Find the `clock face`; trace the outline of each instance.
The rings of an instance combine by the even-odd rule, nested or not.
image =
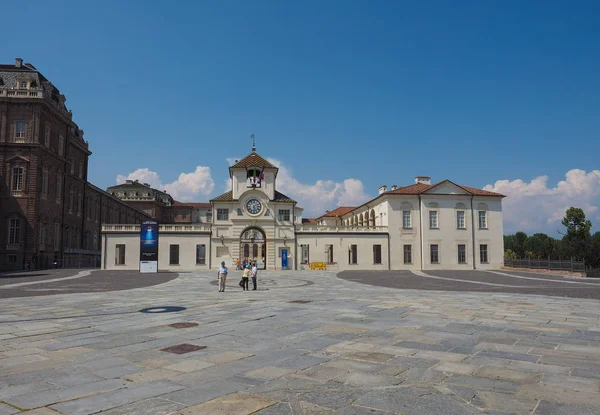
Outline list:
[[[246,203],[246,207],[247,211],[251,214],[258,214],[261,210],[262,206],[260,201],[256,199],[251,199]]]

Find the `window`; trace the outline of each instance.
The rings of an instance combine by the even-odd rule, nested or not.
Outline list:
[[[203,244],[199,245],[196,245],[196,264],[200,265],[204,265],[206,262],[206,246]]]
[[[350,245],[349,254],[349,264],[357,264],[357,245]]]
[[[95,250],[99,249],[98,248],[98,235],[97,231],[94,231],[93,238],[93,244],[92,248]]]
[[[42,184],[41,195],[43,198],[47,197],[48,193],[48,179],[49,181],[48,174],[48,169],[45,165],[42,169]]]
[[[465,211],[457,211],[457,228],[460,229],[464,229],[466,228],[465,223]]]
[[[40,247],[44,247],[46,240],[46,225],[40,222],[39,227],[39,243]]]
[[[26,89],[27,87],[27,82],[25,81],[20,81],[19,85],[21,89]]]
[[[412,245],[404,245],[404,250],[403,248],[404,254],[404,264],[412,264]]]
[[[116,246],[115,265],[125,265],[125,244],[117,244]]]
[[[60,156],[64,156],[64,137],[61,135],[59,135],[58,146],[58,152]]]
[[[73,188],[71,188],[69,193],[68,208],[69,213],[72,214],[74,209],[73,210],[74,204],[74,192]]]
[[[80,216],[81,216],[82,212],[82,200],[81,193],[79,190],[77,193],[77,215]]]
[[[325,249],[327,261],[328,264],[332,264],[334,263],[333,250],[333,245],[331,244],[328,245],[327,244]]]
[[[179,245],[170,245],[170,249],[169,264],[172,265],[179,265]]]
[[[26,122],[24,121],[17,121],[15,127],[15,141],[23,142],[26,135]]]
[[[466,258],[466,245],[462,244],[460,245],[458,245],[458,263],[461,264],[465,264],[467,263]]]
[[[60,204],[61,203],[62,195],[62,174],[60,173],[57,174],[56,187],[56,203]]]
[[[24,168],[22,167],[14,167],[12,170],[12,186],[11,190],[14,192],[22,191],[23,190]]]
[[[217,210],[217,220],[229,220],[229,211],[228,209],[224,209],[220,208],[218,209]]]
[[[438,229],[438,212],[436,211],[430,211],[429,214],[429,221],[430,229]]]
[[[59,251],[60,249],[60,223],[55,223],[54,226],[54,232],[53,239],[54,251]]]
[[[17,255],[11,254],[12,255],[8,255],[8,262],[11,263],[16,263],[17,261]]]
[[[74,167],[75,163],[73,159],[70,159],[69,163],[70,167],[70,174],[74,174]]]
[[[290,210],[288,209],[283,209],[285,210],[280,210],[278,211],[279,221],[289,221],[290,219]]]
[[[487,211],[479,211],[479,228],[482,229],[487,229]]]
[[[8,244],[10,245],[19,244],[20,242],[20,219],[18,218],[12,218],[10,219],[9,220],[9,232],[8,237],[9,235]]]
[[[79,162],[79,178],[83,178],[83,162]]]
[[[309,245],[301,245],[301,264],[308,264],[309,262]]]
[[[438,264],[439,262],[439,247],[437,244],[434,244],[430,245],[430,262],[433,264]]]
[[[481,244],[480,247],[480,263],[488,263],[488,248],[487,244]]]
[[[411,227],[411,212],[409,211],[403,211],[403,228],[406,229],[410,229]]]
[[[376,264],[380,264],[382,263],[381,252],[381,245],[373,245],[373,263]]]
[[[51,128],[49,127],[45,127],[44,143],[46,147],[50,147],[50,142]]]

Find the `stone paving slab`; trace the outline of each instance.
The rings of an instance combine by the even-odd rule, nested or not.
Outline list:
[[[215,292],[212,273],[184,274],[166,283],[132,290],[1,299],[0,309],[0,414],[18,408],[49,413],[79,414],[106,413],[110,415],[196,413],[321,414],[507,414],[600,414],[600,304],[597,300],[551,297],[508,293],[428,291],[371,286],[337,278],[332,272],[266,272],[260,274],[265,290],[245,292],[232,287],[224,294]],[[184,343],[200,345],[207,348],[179,356],[160,349]],[[139,313],[145,307],[181,306],[181,311],[169,313]],[[194,321],[197,326],[177,330],[168,324]],[[311,300],[307,303],[289,303],[298,300]]]

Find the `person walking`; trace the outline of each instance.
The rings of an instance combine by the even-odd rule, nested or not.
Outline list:
[[[241,264],[239,259],[240,258],[236,259],[236,271],[239,270],[241,270]]]
[[[251,275],[253,286],[253,290],[257,290],[257,262],[254,262],[252,267],[251,270]]]
[[[228,274],[228,270],[225,264],[225,261],[222,261],[219,270],[218,269],[219,288],[218,292],[223,292],[225,291],[226,279]]]
[[[251,271],[249,263],[244,270],[242,276],[242,286],[243,290],[248,290],[249,276]]]

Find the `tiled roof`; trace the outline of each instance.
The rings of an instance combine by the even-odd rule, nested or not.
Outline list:
[[[308,224],[317,225],[317,220],[312,218],[303,218],[302,220],[302,224]]]
[[[232,190],[222,194],[211,200],[212,201],[223,202],[234,201],[232,194]],[[276,202],[285,202],[294,203],[295,201],[287,196],[277,191],[275,191],[275,196],[273,200],[271,201]]]
[[[504,197],[506,196],[499,193],[484,190],[461,185],[458,187],[460,187],[475,195],[484,196],[493,196]]]
[[[207,202],[186,202],[174,201],[173,206],[185,206],[194,208],[198,209],[199,208],[211,208],[211,204]]]
[[[398,188],[398,189],[386,192],[385,194],[417,195],[425,193],[426,191],[435,187],[442,183],[447,182],[454,184],[460,188],[474,195],[483,196],[491,196],[504,197],[504,195],[497,193],[484,190],[456,184],[451,182],[447,180],[445,180],[432,185],[420,183]]]
[[[266,160],[257,153],[253,151],[248,155],[230,167],[231,168],[243,168],[252,167],[278,168],[273,165]]]
[[[335,209],[332,211],[327,212],[323,215],[318,218],[327,217],[332,217],[341,216],[355,209],[357,207],[350,207],[347,206],[343,207],[339,207]]]

